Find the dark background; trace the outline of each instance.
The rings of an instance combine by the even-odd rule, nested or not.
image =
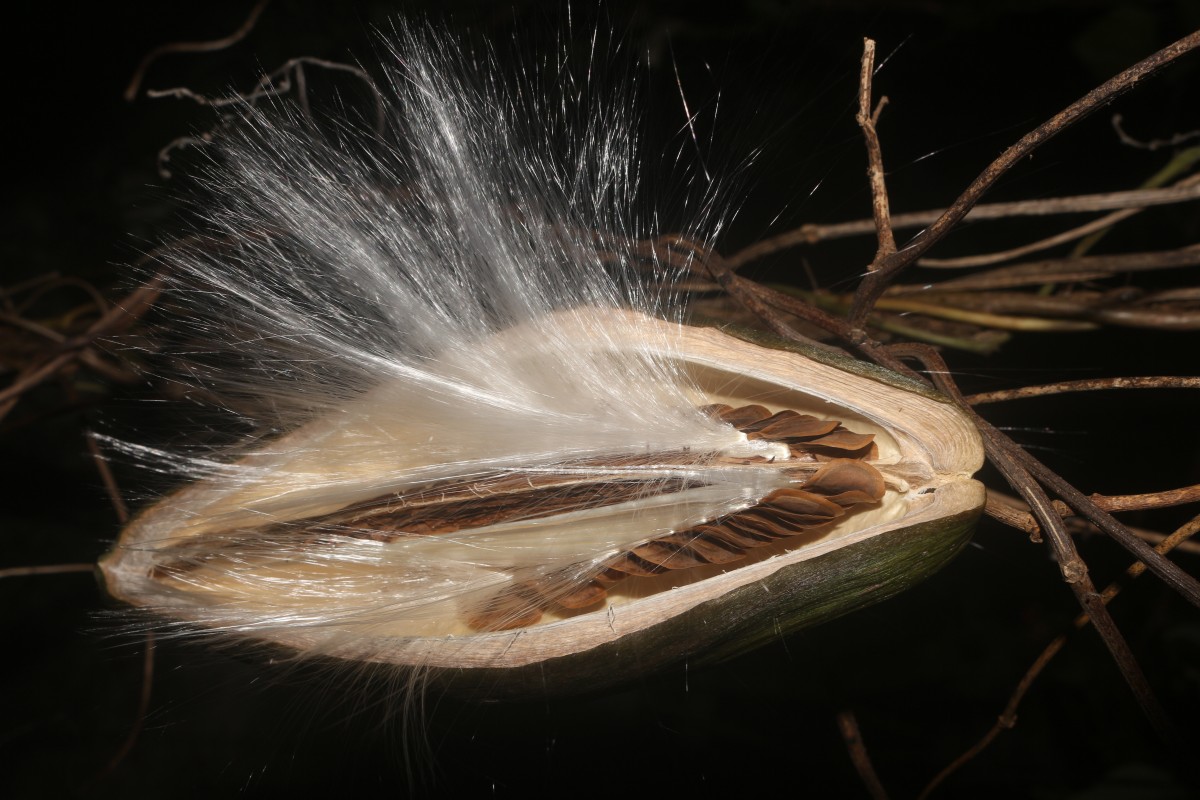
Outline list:
[[[142,653],[97,614],[106,604],[89,574],[0,580],[0,629],[5,643],[0,701],[0,795],[98,797],[449,793],[501,796],[757,791],[774,784],[797,796],[865,796],[834,725],[838,711],[855,710],[880,777],[896,798],[908,797],[987,729],[1030,661],[1077,611],[1042,547],[988,520],[952,567],[901,597],[707,670],[680,668],[617,691],[516,705],[480,704],[429,695],[422,710],[410,708],[387,683],[352,674],[282,674],[255,656],[160,644],[150,710],[135,748],[113,769],[105,770],[137,718]],[[895,212],[946,205],[1004,147],[1118,70],[1200,26],[1200,6],[1193,2],[864,2],[620,3],[575,10],[575,36],[585,40],[597,19],[633,52],[648,114],[647,172],[669,174],[682,118],[673,65],[702,123],[716,132],[709,168],[733,172],[727,192],[739,212],[717,245],[726,252],[801,223],[850,220],[869,214],[862,145],[853,118],[861,37],[875,37],[883,60],[875,91],[891,97],[880,127]],[[128,263],[176,226],[178,186],[157,176],[154,156],[167,142],[213,124],[211,113],[182,101],[122,101],[121,93],[140,58],[156,44],[222,37],[242,22],[247,4],[90,4],[81,11],[43,2],[7,12],[1,285],[53,271],[86,279],[114,298],[128,289]],[[1086,631],[1050,666],[1023,705],[1018,725],[943,788],[943,797],[1191,797],[1186,765],[1153,738],[1097,637]],[[85,447],[83,432],[127,419],[143,387],[115,387],[83,374],[69,403],[54,383],[31,395],[0,425],[0,566],[93,561],[116,535],[117,524]],[[985,413],[1087,491],[1146,492],[1200,481],[1195,394],[1089,395],[990,408]],[[422,4],[277,2],[245,41],[225,52],[165,57],[146,76],[149,87],[183,85],[219,94],[296,55],[371,60],[371,27],[430,10]],[[1195,334],[1120,331],[1016,337],[995,357],[950,355],[961,383],[970,391],[1100,375],[1196,373],[1200,340]],[[1171,157],[1119,145],[1105,110],[1044,148],[1002,181],[989,199],[1022,199],[1134,188]],[[1145,577],[1112,609],[1175,722],[1192,730],[1200,702],[1200,614]],[[1114,104],[1131,134],[1149,140],[1200,127],[1200,58],[1193,56]],[[518,32],[527,51],[548,47],[565,5],[455,2],[449,25],[507,43]],[[1166,248],[1196,241],[1200,225],[1195,204],[1151,213],[1104,240],[1108,253]],[[1032,240],[1065,224],[1060,221],[964,227],[936,255],[976,252]],[[854,241],[803,252],[823,285],[844,288],[871,258],[873,242]],[[1129,560],[1098,538],[1080,544],[1101,585]],[[759,265],[757,275],[803,283],[796,253]],[[1168,531],[1188,518],[1179,510],[1129,518],[1130,523]],[[148,489],[143,477],[122,471],[121,483],[131,495]],[[1185,275],[1147,276],[1139,285],[1196,282]],[[1177,557],[1194,571],[1196,555]]]

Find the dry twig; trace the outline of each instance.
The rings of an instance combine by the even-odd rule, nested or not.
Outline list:
[[[918,797],[923,800],[928,797],[945,781],[984,750],[1005,730],[1014,728],[1017,723],[1017,710],[1039,675],[1068,642],[1069,634],[1059,634],[1047,645],[1030,666],[1022,677],[996,722],[981,739],[939,772],[923,789]],[[1193,536],[1200,532],[1200,516],[1195,516],[1155,547],[1156,552],[1163,555],[1185,543]],[[1100,603],[1105,606],[1120,592],[1121,583],[1113,581],[1100,595]],[[1146,570],[1143,562],[1135,562],[1125,571],[1130,580],[1138,577]],[[1080,630],[1092,621],[1086,613],[1076,618],[1073,623],[1074,629]]]
[[[1037,216],[1119,210],[1135,210],[1190,201],[1200,198],[1200,184],[1160,189],[1145,189],[1046,199],[1038,199],[975,205],[964,217],[964,221],[976,222],[986,220],[1007,219],[1020,216]],[[727,261],[734,270],[772,254],[803,245],[876,233],[875,221],[871,218],[826,224],[809,224],[758,241],[727,257]],[[893,230],[928,226],[947,214],[950,209],[936,209],[890,215],[890,225]]]
[[[852,711],[842,711],[837,716],[838,726],[853,764],[860,778],[873,800],[887,800],[888,795],[875,771],[863,741],[856,717]]]
[[[1075,380],[974,394],[965,397],[966,402],[974,406],[1027,398],[1075,392],[1136,389],[1200,389],[1200,376],[1156,376],[1152,377],[1123,377]]]
[[[229,35],[218,39],[200,42],[178,42],[161,45],[153,49],[142,59],[124,92],[125,101],[131,102],[136,99],[146,72],[153,62],[165,55],[173,53],[189,53],[212,52],[228,48],[244,39],[254,28],[270,0],[260,0],[255,5],[241,26]]]
[[[874,70],[875,42],[866,37],[861,61],[860,78],[859,105],[856,120],[863,133],[868,155],[868,176],[872,197],[873,220],[877,234],[878,245],[875,257],[869,269],[874,270],[886,258],[896,252],[896,246],[891,226],[890,206],[886,186],[881,147],[875,126],[883,107],[886,103],[886,97],[881,98],[875,110],[871,112],[872,92],[872,79]]]
[[[960,222],[996,180],[1021,159],[1051,138],[1135,86],[1138,82],[1200,46],[1200,31],[1196,31],[1129,68],[1090,92],[1018,141],[984,170],[938,220],[922,231],[897,252],[887,256],[875,263],[858,288],[849,318],[853,327],[860,328],[876,300],[894,277],[918,259]]]
[[[1109,522],[1101,527],[1155,571],[1157,575],[1196,605],[1200,606],[1200,587],[1195,580],[1157,553],[1068,484],[1041,464],[980,416],[967,403],[950,378],[947,366],[934,351],[922,345],[894,345],[891,352],[919,360],[941,390],[954,400],[973,417],[982,436],[989,459],[1030,506],[1047,536],[1065,581],[1072,589],[1085,613],[1089,615],[1147,718],[1163,741],[1178,745],[1177,734],[1153,692],[1125,639],[1108,613],[1090,578],[1086,564],[1080,556],[1048,496],[1038,482],[1044,482],[1080,512],[1099,523],[1098,515]],[[1142,550],[1149,550],[1154,558],[1144,558]]]

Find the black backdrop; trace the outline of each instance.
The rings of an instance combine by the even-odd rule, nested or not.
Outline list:
[[[478,704],[431,696],[417,717],[384,684],[344,675],[281,675],[255,657],[169,643],[160,645],[150,712],[134,749],[111,772],[104,769],[134,724],[141,674],[140,648],[106,631],[101,595],[88,574],[0,580],[4,652],[0,723],[0,789],[7,797],[305,795],[331,792],[518,796],[780,789],[799,796],[864,796],[833,721],[840,710],[856,711],[878,771],[894,797],[908,797],[991,724],[1027,664],[1076,611],[1043,548],[985,520],[968,550],[946,571],[901,597],[707,670],[680,668],[617,691],[517,705]],[[619,3],[585,13],[650,61],[641,73],[654,143],[663,150],[682,121],[671,58],[691,101],[709,110],[721,92],[712,164],[740,171],[728,194],[741,211],[718,244],[725,252],[796,224],[858,218],[869,214],[863,151],[852,116],[862,35],[871,35],[887,59],[875,87],[892,99],[880,126],[895,211],[945,205],[1003,147],[1116,71],[1200,25],[1196,2],[863,2]],[[181,101],[123,103],[120,93],[142,55],[158,43],[223,36],[244,18],[243,4],[135,4],[70,10],[45,3],[8,11],[2,284],[53,271],[80,276],[116,297],[128,262],[175,224],[174,188],[155,173],[155,153],[173,138],[206,126],[205,112]],[[1017,725],[943,789],[946,797],[1188,797],[1186,770],[1153,738],[1097,638],[1079,635],[1036,685]],[[139,391],[97,384],[70,405],[52,384],[28,398],[0,427],[0,566],[92,561],[116,534],[115,522],[81,435],[110,418],[127,422]],[[1069,398],[987,411],[1087,491],[1149,491],[1200,481],[1194,394],[1149,393],[1135,396]],[[296,55],[371,59],[370,27],[429,10],[418,4],[276,2],[245,42],[219,54],[167,57],[152,69],[147,82],[220,91]],[[970,391],[1097,375],[1196,373],[1198,336],[1121,331],[1016,338],[994,357],[951,355],[961,382]],[[1170,156],[1119,146],[1105,111],[1039,151],[998,186],[991,199],[1018,199],[1133,188]],[[1200,615],[1148,578],[1113,608],[1171,715],[1186,728],[1200,708]],[[1132,133],[1147,139],[1200,128],[1200,61],[1194,56],[1115,104]],[[517,29],[530,49],[545,46],[562,6],[458,2],[449,23],[506,42]],[[1158,249],[1197,240],[1195,204],[1162,212],[1105,240],[1108,251]],[[874,245],[857,240],[805,252],[823,285],[844,286],[869,259]],[[948,255],[1028,241],[1049,230],[1044,223],[964,228],[941,248]],[[1104,541],[1081,545],[1102,581],[1127,561]],[[800,274],[794,255],[761,264],[758,274],[782,280]],[[1179,511],[1129,521],[1166,530],[1187,518]],[[118,474],[130,493],[148,489],[143,476]]]

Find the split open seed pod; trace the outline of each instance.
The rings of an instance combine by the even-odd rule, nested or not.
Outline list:
[[[193,630],[278,646],[302,655],[420,668],[464,690],[499,697],[589,689],[630,679],[682,659],[719,659],[894,595],[946,564],[961,549],[984,504],[984,488],[971,477],[984,460],[980,438],[970,420],[944,399],[912,380],[863,363],[793,346],[768,346],[713,328],[684,327],[627,311],[586,309],[498,332],[478,345],[490,364],[538,363],[548,342],[570,342],[572,358],[626,380],[651,362],[686,387],[692,411],[729,446],[709,451],[659,438],[642,446],[598,447],[589,456],[530,458],[516,465],[503,456],[538,433],[523,429],[496,404],[490,429],[477,420],[448,421],[431,434],[428,421],[407,422],[403,410],[418,408],[402,382],[381,386],[156,503],[134,519],[100,566],[111,595]],[[644,417],[661,398],[654,387],[631,384],[629,404]],[[541,364],[539,394],[553,394],[559,371]],[[576,413],[577,425],[604,418],[612,401]],[[467,447],[481,448],[468,469],[446,472]]]

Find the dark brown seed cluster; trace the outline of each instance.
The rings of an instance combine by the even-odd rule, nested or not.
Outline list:
[[[700,409],[708,415],[731,425],[749,437],[787,443],[793,458],[833,457],[862,458],[873,458],[873,435],[853,433],[836,420],[825,420],[791,410],[784,410],[774,413],[762,405],[749,405],[735,408],[722,404],[714,404]]]
[[[603,601],[611,585],[631,577],[650,577],[667,571],[734,562],[745,557],[749,551],[833,522],[858,505],[879,503],[885,491],[884,478],[865,459],[875,454],[872,434],[855,434],[833,420],[824,420],[789,410],[774,413],[758,404],[736,408],[715,404],[702,410],[752,437],[786,443],[795,459],[824,462],[803,484],[775,491],[752,507],[687,530],[678,531],[635,547],[606,563],[594,577],[582,584],[561,578],[521,583],[491,598],[468,614],[469,625],[480,630],[500,630],[526,627],[540,620],[543,608],[583,609]]]
[[[761,405],[710,405],[700,410],[753,438],[785,444],[790,452],[788,467],[802,466],[807,478],[769,494],[752,507],[644,543],[607,561],[590,575],[558,574],[513,585],[467,612],[465,621],[476,630],[512,630],[537,623],[546,608],[584,609],[604,601],[609,588],[621,581],[658,575],[665,572],[735,562],[746,557],[748,552],[836,521],[856,506],[879,503],[885,490],[883,477],[867,462],[878,454],[871,434],[854,433],[835,420],[826,420],[789,410],[773,412]],[[764,458],[724,459],[717,454],[676,451],[579,461],[544,472],[508,473],[428,485],[418,491],[379,497],[320,517],[216,535],[220,543],[192,541],[154,570],[153,578],[180,581],[235,542],[247,549],[279,541],[281,537],[303,537],[314,547],[336,547],[339,539],[352,538],[389,542],[412,535],[437,535],[609,506],[702,486],[695,478],[647,477],[640,467],[689,466],[721,461],[731,464],[763,463]]]

